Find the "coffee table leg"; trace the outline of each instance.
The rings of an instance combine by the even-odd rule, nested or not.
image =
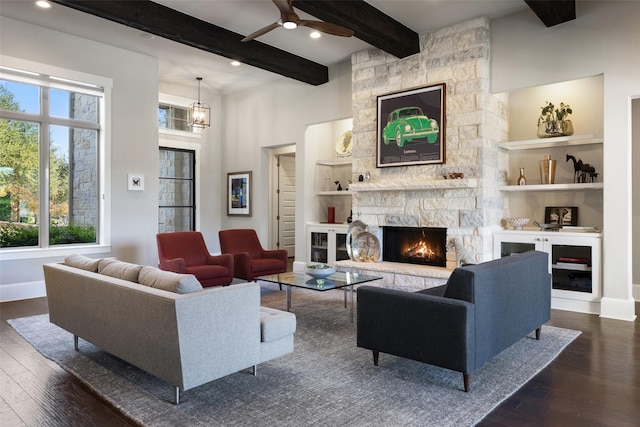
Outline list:
[[[286,286],[286,311],[288,312],[290,311],[291,301],[291,286]]]
[[[350,315],[350,319],[352,324],[354,321],[354,316],[353,309],[354,311],[354,306],[353,293],[354,295],[353,289],[353,285],[351,285],[350,287],[349,285],[350,291],[351,308]],[[346,294],[345,297],[346,299]]]

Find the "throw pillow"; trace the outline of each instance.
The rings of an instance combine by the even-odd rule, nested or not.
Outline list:
[[[66,256],[64,260],[64,264],[68,266],[92,272],[97,272],[100,259],[94,259],[78,254],[71,254]]]
[[[139,283],[148,286],[181,294],[199,291],[203,289],[199,281],[191,274],[182,274],[161,270],[154,267],[146,266],[141,269],[139,276]]]
[[[139,273],[142,268],[142,266],[117,260],[116,258],[106,258],[101,260],[98,266],[98,272],[101,274],[116,278],[133,282],[138,282]]]

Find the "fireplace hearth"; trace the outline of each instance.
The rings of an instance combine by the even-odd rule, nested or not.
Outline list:
[[[447,229],[436,227],[382,227],[383,231],[383,261],[406,263],[442,267],[446,267],[446,241]]]

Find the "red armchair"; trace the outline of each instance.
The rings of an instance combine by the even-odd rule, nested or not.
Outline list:
[[[204,287],[227,285],[233,281],[234,269],[234,263],[233,256],[227,254],[212,256],[208,251],[201,232],[186,231],[182,232],[157,233],[157,244],[160,269],[185,274],[193,274]]]
[[[229,230],[220,230],[219,235],[221,250],[222,254],[233,254],[234,260],[234,277],[243,279],[248,281],[252,281],[259,276],[286,272],[288,267],[288,254],[287,250],[264,250],[254,229],[231,229]]]

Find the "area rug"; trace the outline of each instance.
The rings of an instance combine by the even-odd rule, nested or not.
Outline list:
[[[48,314],[11,320],[10,325],[43,355],[57,363],[133,420],[148,426],[466,426],[475,424],[552,361],[581,332],[548,326],[543,327],[541,341],[536,341],[532,335],[521,340],[471,374],[471,392],[464,392],[460,373],[381,353],[379,366],[373,366],[371,351],[356,347],[356,324],[349,321],[349,310],[344,309],[341,291],[318,292],[294,289],[292,293],[292,310],[298,318],[294,352],[258,366],[256,378],[247,369],[182,393],[180,405],[173,404],[173,387],[82,340],[79,352],[74,351],[72,335],[49,322]],[[283,309],[285,304],[285,292],[265,283],[262,288],[262,305]]]

